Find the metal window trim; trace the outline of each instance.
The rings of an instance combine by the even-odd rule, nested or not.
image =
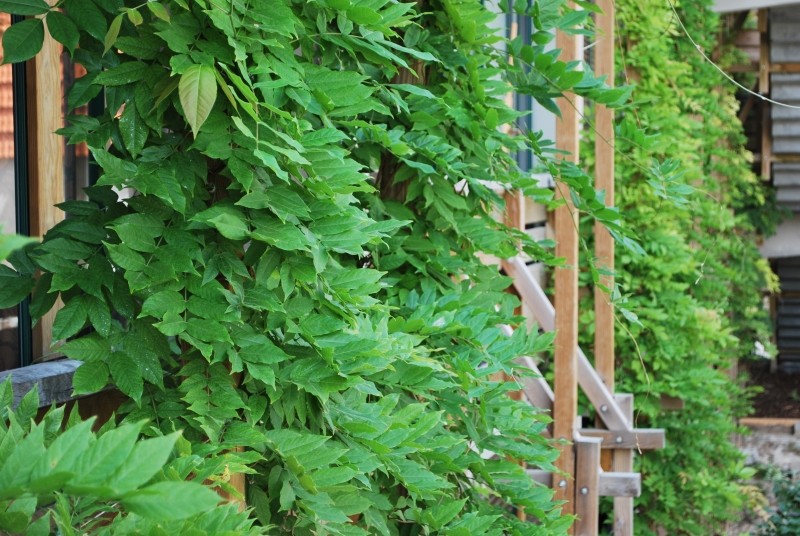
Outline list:
[[[12,65],[13,125],[16,221],[17,233],[23,235],[30,235],[30,204],[28,145],[27,92],[26,75],[26,63],[16,63]],[[23,367],[32,364],[33,333],[29,308],[29,301],[27,297],[18,307],[18,316],[19,366]],[[13,14],[11,20],[12,25],[25,19],[25,17]]]

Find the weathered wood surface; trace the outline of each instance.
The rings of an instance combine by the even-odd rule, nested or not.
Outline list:
[[[600,441],[595,438],[581,437],[575,441],[576,468],[575,473],[575,512],[578,518],[574,526],[576,536],[597,536],[599,527],[599,493],[600,471]]]
[[[615,472],[599,472],[598,495],[602,497],[638,497],[641,493],[641,477],[640,473],[632,472]],[[549,487],[553,486],[553,473],[544,470],[528,469],[527,474],[536,482]]]
[[[603,429],[581,429],[580,433],[585,436],[599,438],[602,442],[602,449],[617,449],[654,450],[664,448],[665,444],[665,433],[663,429],[653,429],[639,429],[615,431]]]
[[[618,499],[631,499],[637,497],[641,494],[641,474],[636,472],[624,472],[614,471],[600,473],[600,496],[614,497]],[[625,501],[625,503],[630,503],[630,509],[624,510],[627,519],[633,520],[632,500]],[[630,528],[629,532],[619,532],[614,534],[632,534],[633,523],[626,522],[625,526]],[[617,502],[615,499],[615,509]],[[618,518],[616,514],[614,518]]]
[[[30,212],[30,232],[32,236],[40,237],[62,219],[65,214],[54,205],[64,201],[64,140],[54,132],[63,127],[61,75],[61,45],[46,32],[41,52],[27,63],[26,78],[28,101],[28,145]],[[60,299],[56,307],[42,317],[34,330],[33,351],[35,359],[51,354],[51,333],[56,311],[60,304]]]
[[[614,498],[614,536],[633,536],[634,522],[634,506],[632,497],[640,495],[641,482],[639,477],[638,488],[635,495],[626,495],[620,492],[618,497]],[[640,447],[643,438],[638,435],[634,439],[635,445],[627,449],[615,450],[613,456],[613,469],[618,472],[633,472],[634,447],[640,450],[645,450]],[[633,394],[616,394],[615,398],[628,420],[633,423],[634,399]],[[664,430],[656,430],[661,434],[655,437],[660,440],[660,444],[653,445],[653,448],[664,448]],[[614,436],[614,442],[618,441],[621,436]]]
[[[605,205],[615,206],[615,144],[614,111],[603,105],[595,103],[595,188],[605,192]],[[594,350],[595,368],[608,389],[613,393],[614,387],[615,353],[614,328],[614,309],[608,292],[596,285],[594,290],[595,324]],[[615,53],[615,17],[613,0],[597,0],[597,5],[602,11],[595,18],[598,34],[595,47],[595,71],[598,76],[606,76],[606,83],[613,88],[615,75],[614,65]],[[613,238],[604,226],[596,222],[594,226],[595,255],[601,267],[613,272],[614,268],[615,243]],[[608,289],[614,288],[614,276],[602,275],[599,282]]]
[[[556,328],[554,370],[554,412],[553,433],[555,438],[571,441],[573,436],[575,417],[577,413],[577,361],[576,354],[578,331],[578,218],[567,185],[556,184],[556,198],[564,202],[555,210],[555,221],[556,255],[565,259],[565,265],[555,269],[555,320]],[[576,109],[577,97],[569,92],[557,102],[562,115],[556,122],[556,148],[564,153],[564,158],[577,163],[579,156],[579,116]],[[566,62],[582,60],[582,53],[578,36],[558,31],[556,37],[556,48],[562,50],[559,59]],[[555,485],[555,499],[568,501],[564,506],[564,513],[569,514],[574,512],[574,492],[572,478],[564,478],[564,485]],[[565,474],[572,474],[574,470],[574,458],[572,445],[562,445],[560,449],[560,455],[555,465]]]

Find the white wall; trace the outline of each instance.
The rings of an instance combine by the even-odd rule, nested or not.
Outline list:
[[[776,234],[766,239],[760,247],[761,255],[767,258],[779,258],[800,256],[800,214],[794,214],[794,218],[783,222],[778,228]]]

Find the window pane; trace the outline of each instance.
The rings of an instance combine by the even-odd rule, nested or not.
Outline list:
[[[89,184],[88,150],[85,143],[74,145],[69,145],[64,137],[64,163],[65,199],[86,199],[83,189]],[[89,107],[83,106],[73,111],[67,110],[67,95],[75,81],[87,73],[82,66],[72,62],[66,51],[62,55],[62,113],[65,118],[69,115],[87,115]]]
[[[17,232],[16,218],[16,206],[15,202],[16,190],[14,166],[14,131],[13,106],[12,65],[5,64],[0,66],[0,224],[4,233],[12,233]],[[5,370],[17,367],[20,361],[19,350],[18,307],[0,310],[0,370]],[[0,13],[0,33],[4,32],[10,25],[10,15],[6,13]]]

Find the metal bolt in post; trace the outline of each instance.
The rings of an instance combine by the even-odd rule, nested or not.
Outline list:
[[[587,495],[589,491],[588,488],[589,487],[583,487],[580,489],[580,493],[583,495]]]
[[[608,406],[604,404],[602,406],[601,404],[600,410],[603,414],[604,413],[608,411]]]
[[[561,488],[565,488],[567,485],[567,481],[562,479],[562,480],[559,481],[558,486]]]

